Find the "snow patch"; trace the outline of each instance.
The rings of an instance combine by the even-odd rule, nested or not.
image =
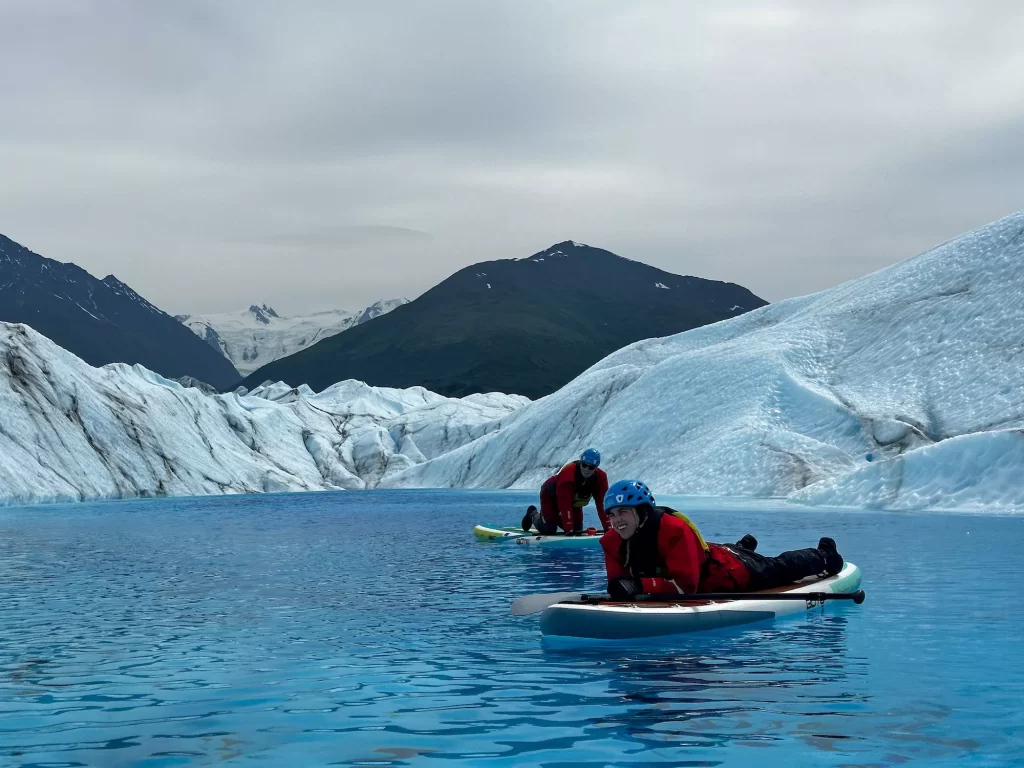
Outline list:
[[[95,319],[99,321],[102,320],[94,314],[85,309],[81,304],[76,302],[76,306],[84,312]],[[57,298],[63,299],[64,297],[57,296]]]
[[[660,282],[656,282],[654,287],[661,289],[670,290],[669,286],[665,285],[664,284]]]

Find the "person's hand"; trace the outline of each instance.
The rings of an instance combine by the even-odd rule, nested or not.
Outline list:
[[[608,592],[610,597],[615,600],[629,600],[643,593],[643,585],[641,579],[627,578],[617,578],[610,581],[608,585]]]
[[[569,529],[565,531],[565,535],[568,536],[575,536],[579,535],[579,531],[577,531],[574,529]]]

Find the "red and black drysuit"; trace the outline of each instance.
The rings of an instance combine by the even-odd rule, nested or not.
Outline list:
[[[625,541],[613,528],[601,537],[610,592],[614,595],[657,594],[692,594],[697,592],[756,591],[785,585],[827,570],[826,556],[820,549],[804,549],[780,553],[779,557],[767,557],[739,546],[708,543],[705,549],[697,532],[687,522],[673,514],[674,510],[664,507],[652,507],[646,514],[638,508],[641,524],[632,537]]]
[[[535,521],[539,532],[543,534],[553,534],[560,528],[567,533],[583,531],[583,509],[593,497],[602,526],[605,530],[609,530],[609,522],[605,513],[603,501],[608,489],[608,479],[606,473],[598,467],[588,479],[583,477],[579,460],[566,465],[556,474],[545,481],[540,490],[540,519]]]

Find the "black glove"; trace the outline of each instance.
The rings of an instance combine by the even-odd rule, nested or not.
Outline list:
[[[629,600],[644,592],[641,579],[629,578],[617,578],[610,581],[608,585],[608,592],[610,597],[615,600]]]
[[[757,539],[749,533],[743,536],[740,540],[736,542],[735,547],[741,549],[751,552],[755,552],[758,544]]]
[[[570,529],[565,531],[564,535],[567,536],[575,536],[579,535],[580,532],[573,529]]]

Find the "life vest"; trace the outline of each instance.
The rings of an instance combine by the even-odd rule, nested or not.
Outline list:
[[[574,487],[575,487],[573,503],[573,508],[584,508],[589,504],[593,497],[593,493],[596,485],[597,475],[596,468],[589,478],[584,478],[579,466],[579,461],[573,461],[563,467],[561,471],[563,471],[570,466],[574,467],[575,481]]]
[[[574,471],[574,495],[572,504],[573,508],[584,508],[589,504],[593,497],[598,474],[597,470],[588,478],[584,478],[580,469],[578,460],[566,464],[554,475],[546,481],[542,487],[542,492],[556,496],[558,480],[564,470],[572,467]]]
[[[711,551],[709,546],[701,534],[695,523],[684,514],[680,512],[667,507],[661,508],[666,512],[681,520],[691,529],[705,553],[706,558],[711,558]]]
[[[704,552],[704,561],[701,565],[702,577],[712,559],[711,549],[696,526],[687,516],[682,513],[667,507],[653,507],[645,521],[631,538],[622,542],[621,553],[622,561],[628,570],[637,578],[650,577],[665,578],[669,575],[658,548],[658,539],[662,516],[668,514],[679,519],[688,526],[695,536]]]
[[[663,507],[666,512],[681,520],[691,529],[704,551],[705,556],[701,568],[701,580],[707,578],[712,568],[717,566],[720,572],[724,572],[732,583],[732,587],[740,592],[743,588],[730,569],[720,560],[716,558],[708,543],[704,539],[696,525],[684,514],[671,508]]]

